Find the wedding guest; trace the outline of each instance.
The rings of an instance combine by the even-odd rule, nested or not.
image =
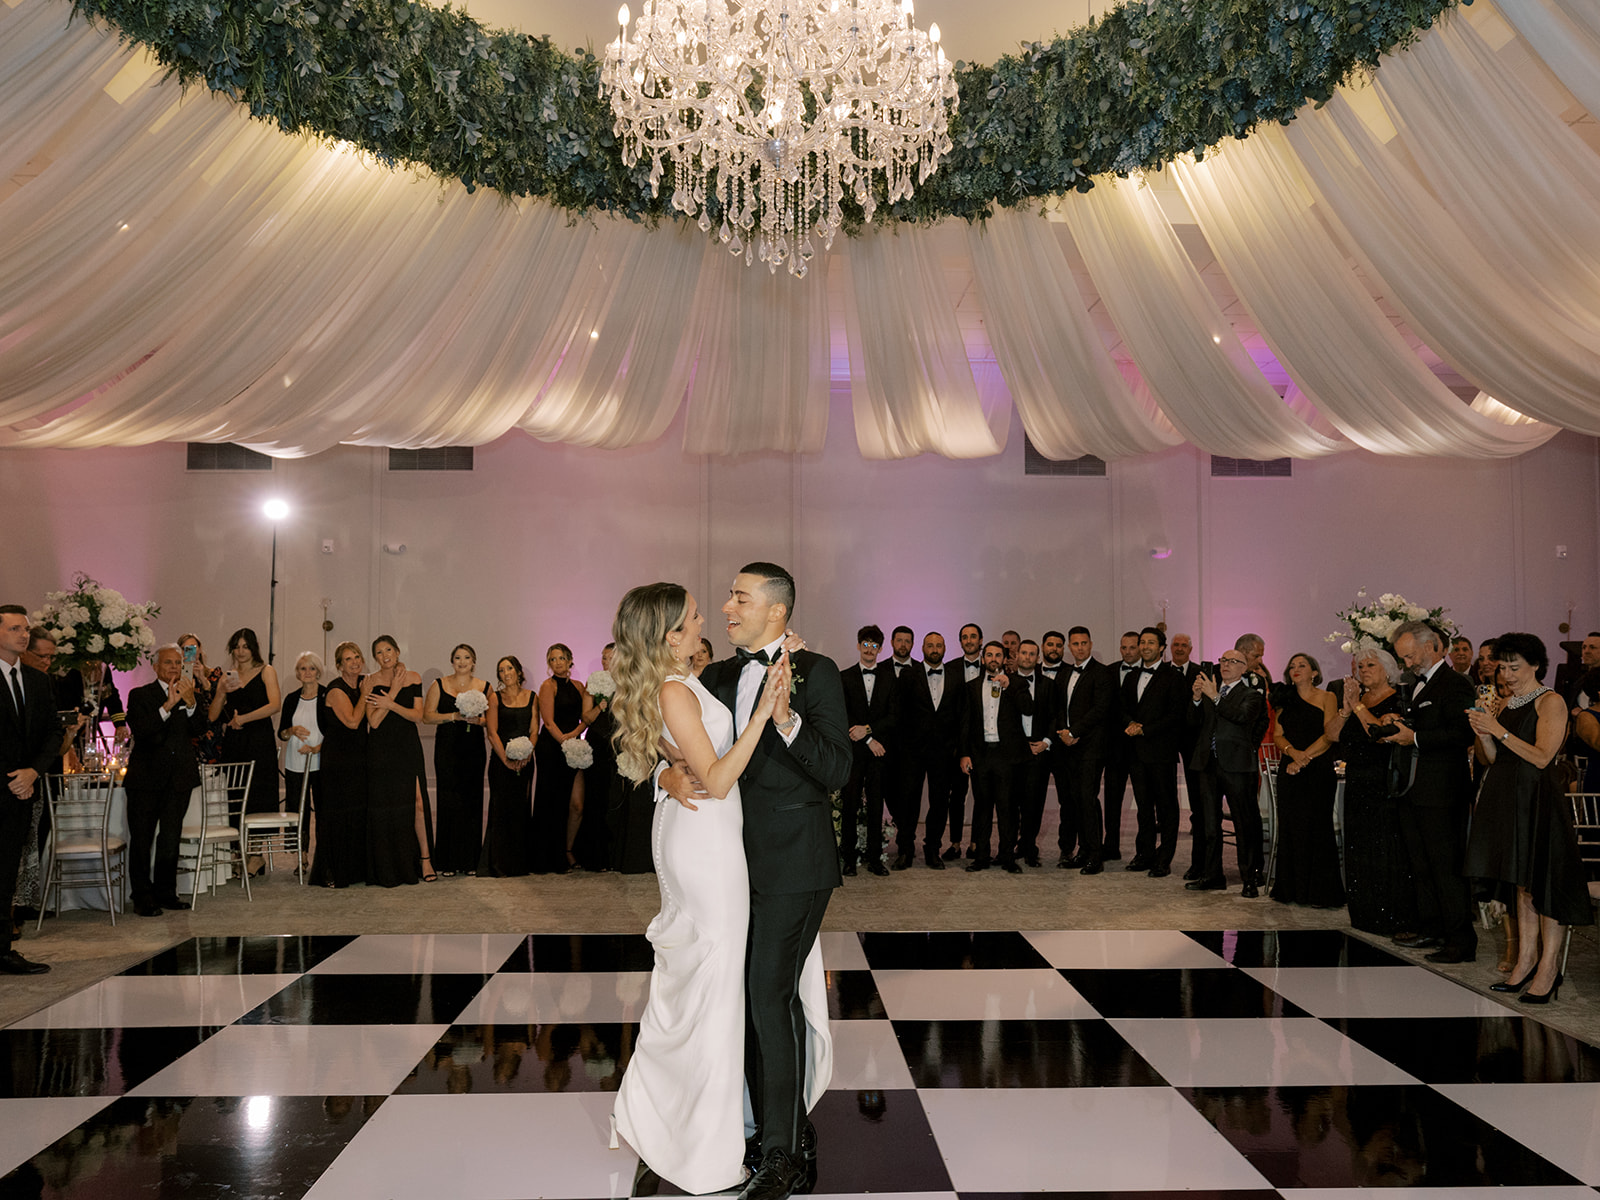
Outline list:
[[[1109,723],[1119,704],[1113,670],[1094,659],[1091,633],[1085,626],[1073,626],[1067,633],[1067,647],[1073,661],[1058,680],[1054,755],[1062,761],[1057,787],[1064,776],[1067,786],[1059,792],[1061,808],[1076,814],[1069,827],[1064,816],[1058,843],[1060,854],[1057,867],[1091,875],[1101,873],[1105,832],[1099,794]],[[1076,830],[1078,848],[1074,854],[1069,830]]]
[[[1524,1004],[1543,1004],[1556,998],[1561,984],[1562,925],[1589,925],[1593,917],[1571,811],[1556,758],[1566,737],[1567,715],[1565,700],[1541,684],[1549,664],[1543,641],[1528,633],[1509,633],[1495,639],[1500,678],[1510,684],[1510,698],[1489,700],[1486,711],[1471,710],[1466,714],[1480,751],[1491,761],[1473,815],[1464,868],[1465,874],[1515,885],[1520,951],[1509,981],[1491,985],[1492,990],[1516,994]]]
[[[285,797],[289,808],[304,806],[306,828],[311,828],[311,817],[321,805],[321,753],[324,727],[330,723],[325,707],[324,690],[320,684],[324,669],[321,657],[306,650],[295,661],[294,674],[299,686],[284,702],[280,716],[278,737],[284,744]]]
[[[967,684],[960,769],[972,778],[973,798],[972,834],[975,853],[966,870],[973,872],[989,869],[992,856],[991,834],[998,822],[999,853],[992,857],[1010,874],[1022,872],[1015,860],[1018,808],[1012,790],[1013,769],[1029,754],[1021,718],[1031,712],[1031,698],[1026,689],[1015,685],[1005,670],[1005,647],[993,640],[982,647],[983,677]]]
[[[1262,683],[1254,686],[1263,686],[1272,682],[1270,672],[1264,664],[1265,645],[1262,636],[1254,633],[1245,633],[1236,639],[1235,648],[1245,654],[1247,664],[1246,675],[1257,675]]]
[[[111,721],[115,739],[119,744],[129,736],[125,715],[125,708],[111,671],[105,663],[93,663],[77,670],[69,670],[52,678],[55,701],[60,711],[74,710],[97,726],[104,721]],[[98,686],[98,705],[92,710],[86,698],[86,690],[91,683]]]
[[[882,863],[883,839],[882,827],[886,784],[885,762],[889,744],[898,733],[899,705],[897,682],[890,664],[876,662],[884,638],[880,627],[870,624],[857,630],[858,662],[840,672],[852,752],[852,771],[841,793],[840,837],[841,871],[846,876],[856,875],[859,818],[866,821],[866,844],[862,861],[870,874],[887,875],[889,869]]]
[[[1145,869],[1152,878],[1168,876],[1175,853],[1178,828],[1177,774],[1188,693],[1178,672],[1162,660],[1166,642],[1165,632],[1152,625],[1141,630],[1138,638],[1139,668],[1124,685],[1122,693],[1124,732],[1128,737],[1130,778],[1133,786],[1138,822],[1134,859],[1125,865],[1125,870]]]
[[[1578,692],[1586,702],[1573,717],[1573,736],[1584,748],[1579,756],[1583,761],[1583,771],[1577,790],[1584,792],[1600,792],[1600,668],[1586,672],[1579,680]]]
[[[692,658],[690,665],[694,675],[698,678],[702,671],[713,661],[714,653],[712,644],[708,639],[701,637],[700,642],[700,647]]]
[[[1264,694],[1244,681],[1246,658],[1239,650],[1229,650],[1219,657],[1216,679],[1207,673],[1198,673],[1190,684],[1191,702],[1185,718],[1193,733],[1186,765],[1190,787],[1198,792],[1198,806],[1205,829],[1198,843],[1205,852],[1186,888],[1194,891],[1225,889],[1226,883],[1223,864],[1222,809],[1225,800],[1236,831],[1237,864],[1244,898],[1257,898],[1262,881],[1263,835],[1258,798],[1257,750],[1266,724],[1266,700]]]
[[[1060,743],[1055,730],[1051,728],[1045,731],[1050,746],[1046,756],[1047,787],[1050,780],[1055,782],[1058,812],[1058,845],[1064,841],[1071,847],[1077,845],[1077,812],[1062,805],[1070,789],[1064,769]],[[1053,712],[1062,698],[1064,687],[1071,669],[1065,660],[1066,638],[1060,631],[1051,629],[1040,637],[1039,673],[1046,683]],[[1071,849],[1060,857],[1069,857]]]
[[[265,813],[279,810],[279,779],[276,744],[272,731],[272,719],[281,709],[281,696],[275,667],[262,661],[256,633],[247,627],[233,632],[227,643],[232,665],[224,671],[221,687],[212,698],[207,719],[222,722],[221,762],[254,762],[248,795],[243,805],[244,813]],[[252,876],[260,874],[265,865],[259,856],[251,856],[247,868]],[[239,814],[230,807],[230,819],[237,823]]]
[[[961,666],[945,664],[946,642],[941,633],[931,632],[923,637],[921,678],[915,692],[927,781],[928,808],[924,829],[924,862],[931,869],[945,869],[945,862],[959,858],[961,851],[962,802],[966,792],[966,776],[959,770],[959,749],[964,691]],[[948,824],[952,830],[952,844],[941,853],[942,838]]]
[[[904,624],[892,629],[889,645],[892,654],[887,663],[894,676],[902,725],[899,735],[891,742],[884,768],[886,781],[886,802],[897,833],[893,870],[905,870],[911,866],[915,857],[916,835],[921,814],[923,781],[926,767],[921,739],[911,735],[909,706],[921,700],[911,695],[916,685],[919,665],[910,657],[916,640],[914,631]]]
[[[428,690],[424,708],[424,722],[437,727],[434,742],[435,804],[434,868],[442,877],[475,873],[480,856],[484,807],[485,748],[484,729],[487,722],[487,707],[482,715],[467,716],[458,708],[458,698],[466,692],[478,693],[488,703],[489,683],[475,676],[476,654],[470,644],[456,644],[451,653],[452,674],[435,681]]]
[[[534,792],[531,860],[533,874],[565,873],[577,862],[570,849],[582,816],[584,801],[582,774],[567,762],[563,744],[580,736],[586,727],[583,715],[591,706],[583,686],[570,678],[573,660],[570,648],[557,642],[546,651],[549,676],[538,689],[538,704],[541,726],[536,744],[537,773]]]
[[[1351,927],[1386,936],[1416,928],[1415,885],[1402,831],[1397,799],[1390,788],[1394,748],[1375,739],[1384,730],[1383,718],[1401,712],[1400,669],[1392,655],[1377,645],[1364,645],[1353,654],[1353,676],[1343,681],[1339,703],[1327,721],[1326,734],[1338,747],[1337,756],[1345,762],[1343,828],[1344,866]]]
[[[1308,654],[1296,654],[1290,658],[1284,673],[1286,682],[1277,689],[1275,742],[1282,755],[1278,769],[1276,811],[1279,824],[1276,876],[1270,895],[1275,901],[1327,908],[1341,907],[1345,899],[1333,822],[1336,781],[1327,726],[1336,711],[1331,696],[1319,686],[1323,680],[1319,664]]]
[[[369,787],[367,744],[368,728],[362,690],[365,661],[357,643],[346,641],[335,647],[334,661],[339,673],[324,691],[325,724],[321,726],[323,746],[319,764],[320,795],[314,816],[314,853],[311,883],[331,888],[341,888],[366,880],[366,827]]]
[[[1467,638],[1459,635],[1451,639],[1450,658],[1450,665],[1457,673],[1466,676],[1473,674],[1474,658],[1472,642]]]
[[[583,801],[582,811],[571,845],[571,852],[576,865],[588,871],[603,872],[610,869],[610,808],[613,795],[612,786],[616,778],[614,753],[610,744],[612,725],[609,696],[598,697],[588,692],[586,682],[583,720],[588,729],[585,739],[593,756],[590,766],[581,769]],[[609,663],[614,652],[614,643],[608,643],[601,654],[602,670],[609,671]]]
[[[1494,660],[1495,646],[1493,638],[1480,643],[1475,668],[1476,672],[1475,683],[1493,685],[1497,682],[1498,674],[1496,664]]]
[[[135,742],[125,778],[129,832],[128,874],[132,906],[141,917],[160,916],[165,908],[181,912],[191,906],[177,896],[176,881],[183,818],[192,790],[202,782],[187,722],[197,711],[193,681],[182,676],[182,653],[174,643],[158,648],[155,659],[156,680],[137,689],[130,695],[130,714]]]
[[[386,887],[438,881],[432,857],[432,826],[425,781],[425,765],[419,731],[424,709],[420,675],[404,666],[396,639],[382,634],[371,643],[378,670],[363,680],[362,701],[368,718],[368,762],[367,883]]]
[[[963,656],[952,663],[950,680],[956,685],[964,709],[966,695],[966,685],[982,677],[981,651],[984,641],[982,629],[975,623],[967,623],[958,632],[958,640]],[[966,826],[966,805],[969,789],[969,776],[958,768],[955,782],[949,795],[947,813],[950,847],[943,852],[942,859],[947,862],[960,859],[963,831]],[[965,856],[970,860],[975,854],[975,845],[969,841]],[[937,831],[941,841],[944,835],[942,829]]]
[[[64,730],[59,717],[50,678],[21,661],[29,640],[28,612],[22,605],[0,605],[0,778],[8,793],[0,807],[0,897],[10,898],[15,892],[19,865],[24,854],[35,794],[61,748]],[[41,974],[50,970],[47,964],[31,961],[12,949],[13,932],[10,921],[0,922],[0,974]]]
[[[1201,879],[1204,865],[1209,857],[1205,817],[1200,804],[1200,797],[1203,785],[1194,775],[1190,765],[1195,749],[1194,739],[1198,734],[1198,726],[1186,720],[1180,738],[1180,761],[1184,775],[1190,815],[1191,864],[1183,876],[1186,883]],[[1185,633],[1172,634],[1169,645],[1171,666],[1182,676],[1185,697],[1192,694],[1195,680],[1202,673],[1200,664],[1192,660],[1193,644],[1191,636]]]
[[[1119,645],[1120,663],[1112,670],[1115,689],[1105,747],[1103,803],[1103,841],[1101,862],[1121,860],[1121,828],[1124,800],[1130,776],[1132,752],[1122,709],[1123,690],[1140,667],[1138,631],[1129,631],[1121,635]]]
[[[1052,724],[1055,716],[1054,689],[1038,670],[1039,644],[1030,639],[1019,642],[1013,683],[1029,691],[1032,712],[1022,718],[1023,730],[1027,745],[1027,754],[1017,768],[1012,782],[1018,808],[1018,836],[1015,857],[1031,868],[1040,868],[1038,841],[1048,789]]]
[[[1015,667],[1017,652],[1021,642],[1021,634],[1015,630],[1007,630],[1002,633],[1000,640],[1005,652],[1005,667],[1008,672],[1012,671]]]
[[[516,656],[505,656],[496,663],[498,689],[491,694],[487,728],[492,754],[488,765],[489,795],[488,819],[477,872],[485,876],[521,876],[527,874],[531,826],[531,800],[534,769],[533,757],[513,761],[507,754],[507,746],[517,738],[531,739],[535,717],[535,696],[525,685],[524,669]]]
[[[225,668],[207,664],[201,641],[196,634],[185,633],[176,640],[194,681],[198,707],[195,718],[190,723],[198,760],[204,763],[220,762],[223,728],[221,721],[209,719],[212,701],[221,687]]]
[[[45,788],[39,787],[34,790],[33,812],[25,839],[25,849],[20,864],[12,911],[13,937],[20,937],[23,921],[36,919],[43,899],[42,857],[48,843],[51,825],[50,811],[45,798]],[[48,677],[52,676],[56,644],[48,629],[41,625],[29,629],[28,648],[20,654],[20,662]],[[63,773],[77,729],[83,720],[82,713],[76,713],[66,723],[57,754],[48,773],[53,775]]]

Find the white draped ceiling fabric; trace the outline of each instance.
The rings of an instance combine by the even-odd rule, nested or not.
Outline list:
[[[519,428],[538,438],[613,449],[660,439],[680,415],[689,453],[820,452],[833,388],[849,387],[858,451],[867,458],[990,456],[1002,451],[1013,405],[1033,445],[1049,457],[1126,458],[1188,441],[1209,452],[1242,457],[1311,457],[1357,447],[1380,454],[1492,457],[1520,454],[1566,428],[1600,436],[1600,157],[1495,59],[1495,50],[1466,21],[1450,18],[1380,68],[1375,87],[1171,171],[1222,273],[1291,385],[1281,396],[1246,349],[1152,189],[1110,178],[1041,212],[1004,210],[982,228],[878,230],[835,244],[832,267],[800,280],[747,268],[693,228],[592,220],[378,167],[359,154],[287,137],[223,100],[158,81],[106,31],[68,20],[63,0],[7,0],[0,7],[0,446],[89,447],[179,440],[240,442],[279,455],[305,455],[342,442],[409,447],[484,443]],[[1600,103],[1600,9],[1589,0],[1498,0],[1505,37],[1517,36],[1591,113]],[[1375,296],[1394,305],[1409,332],[1482,392],[1470,405],[1432,373]]]

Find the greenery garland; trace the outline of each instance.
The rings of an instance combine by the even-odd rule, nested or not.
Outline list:
[[[511,196],[538,196],[578,216],[601,210],[652,222],[669,213],[667,188],[651,199],[645,162],[631,170],[622,162],[609,105],[598,93],[599,60],[588,50],[565,54],[544,37],[486,29],[464,13],[407,0],[72,0],[78,14],[107,19],[187,84],[202,82],[286,130],[352,142],[390,165],[411,165]],[[1197,154],[1266,121],[1288,122],[1307,101],[1322,103],[1355,72],[1374,70],[1382,55],[1409,43],[1457,0],[1131,0],[1066,37],[1028,45],[990,67],[956,63],[961,103],[950,124],[954,151],[910,201],[879,206],[880,219],[928,222],[947,216],[982,219],[994,204],[1012,206],[1072,189],[1087,191],[1095,175],[1157,168],[1185,153]],[[860,228],[862,213],[849,202],[846,228]]]

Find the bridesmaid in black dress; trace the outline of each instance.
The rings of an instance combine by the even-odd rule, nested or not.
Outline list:
[[[229,637],[228,646],[232,666],[223,674],[222,685],[211,698],[208,719],[221,722],[223,730],[219,762],[254,762],[249,792],[242,807],[245,813],[273,812],[279,809],[280,783],[273,717],[281,710],[281,695],[275,668],[261,659],[258,637],[250,628],[240,628]],[[247,867],[251,875],[259,875],[265,864],[259,856],[251,856]],[[230,819],[237,826],[240,814],[230,806]]]
[[[418,728],[424,716],[420,676],[402,663],[395,639],[381,634],[371,645],[379,670],[364,680],[362,694],[369,725],[368,750],[369,783],[367,883],[387,887],[438,880],[431,859],[432,829],[425,782],[425,764]]]
[[[323,729],[324,741],[320,771],[322,791],[315,815],[315,844],[311,883],[337,889],[365,881],[367,860],[366,819],[369,782],[368,771],[366,709],[362,697],[363,654],[354,642],[345,641],[336,648],[334,658],[339,674],[327,687],[324,702],[329,718]]]
[[[590,694],[582,717],[589,728],[586,738],[593,755],[592,765],[582,770],[584,802],[581,819],[570,849],[577,864],[587,871],[604,872],[612,868],[611,829],[612,804],[621,785],[611,738],[614,727],[609,696],[596,697]],[[615,643],[609,643],[602,649],[601,662],[602,670],[609,672]]]
[[[562,745],[584,731],[583,713],[590,707],[585,689],[570,678],[573,659],[569,648],[560,643],[552,645],[547,652],[547,664],[551,677],[545,680],[537,693],[541,727],[536,745],[537,775],[534,795],[531,858],[533,874],[565,873],[574,862],[570,846],[581,819],[584,799],[582,774],[567,763]]]
[[[1391,654],[1371,645],[1354,656],[1354,678],[1344,680],[1339,705],[1328,724],[1327,734],[1338,743],[1338,756],[1345,762],[1344,859],[1350,921],[1353,928],[1384,935],[1416,928],[1415,886],[1400,827],[1397,802],[1390,792],[1388,771],[1393,748],[1373,740],[1371,731],[1386,714],[1400,711],[1401,700],[1396,688],[1401,671]]]
[[[1282,753],[1276,788],[1277,817],[1280,824],[1272,899],[1330,909],[1341,906],[1345,900],[1333,823],[1333,812],[1336,783],[1326,727],[1335,710],[1332,697],[1317,686],[1323,681],[1319,666],[1309,655],[1295,654],[1286,667],[1287,684],[1277,691],[1275,742]]]
[[[477,873],[486,876],[519,876],[527,874],[531,824],[530,797],[535,764],[532,756],[519,762],[509,759],[505,747],[518,738],[532,738],[535,695],[526,688],[523,668],[516,656],[507,656],[498,661],[496,671],[500,686],[498,693],[491,693],[488,730],[492,755],[488,768],[490,812]]]
[[[466,692],[489,693],[487,682],[474,676],[477,655],[471,646],[459,643],[450,654],[454,674],[439,679],[429,688],[424,715],[425,722],[437,726],[434,743],[435,790],[437,812],[433,862],[440,876],[449,877],[459,872],[475,875],[481,849],[484,806],[485,743],[484,732],[488,715],[467,717],[458,710],[457,697]]]

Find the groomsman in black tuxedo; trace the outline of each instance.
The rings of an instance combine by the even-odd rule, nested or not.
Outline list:
[[[155,660],[156,680],[130,692],[128,718],[134,741],[125,781],[129,830],[129,879],[134,910],[143,917],[160,916],[164,909],[183,910],[191,906],[177,896],[176,879],[182,824],[192,790],[202,782],[192,739],[199,729],[194,682],[182,676],[182,653],[175,644],[158,648]]]
[[[1106,743],[1103,792],[1104,840],[1101,856],[1102,861],[1118,861],[1122,858],[1120,838],[1123,805],[1131,771],[1132,747],[1124,730],[1128,722],[1122,707],[1122,691],[1140,667],[1138,631],[1127,631],[1120,638],[1120,663],[1111,668],[1116,690],[1113,712],[1109,720]]]
[[[28,613],[21,605],[4,605],[0,607],[0,780],[5,787],[0,793],[0,896],[7,907],[15,892],[22,857],[26,851],[37,790],[47,786],[45,779],[61,750],[64,733],[49,677],[21,661],[30,641]],[[12,926],[9,917],[0,912],[0,973],[24,975],[48,973],[50,966],[27,959],[11,948]]]
[[[1123,686],[1122,697],[1130,750],[1130,774],[1137,810],[1138,826],[1134,859],[1124,866],[1126,870],[1146,869],[1152,878],[1169,876],[1179,827],[1176,777],[1186,704],[1188,700],[1180,674],[1162,659],[1167,644],[1163,630],[1148,626],[1139,633],[1140,666]]]
[[[1039,645],[1029,638],[1019,643],[1013,686],[1028,690],[1033,711],[1022,718],[1024,736],[1027,742],[1027,754],[1014,772],[1013,787],[1019,810],[1018,836],[1015,857],[1034,869],[1041,866],[1037,842],[1046,800],[1049,777],[1051,731],[1054,714],[1054,686],[1038,669]]]
[[[966,697],[966,685],[984,675],[981,657],[984,640],[981,627],[975,623],[968,623],[960,628],[957,635],[963,656],[950,665],[951,679],[960,685],[958,689],[964,707]],[[951,846],[941,855],[945,862],[953,861],[961,858],[961,846],[969,786],[968,775],[958,769],[956,781],[950,794],[948,809],[948,821]],[[966,853],[968,860],[974,857],[975,845],[969,842]]]
[[[1029,755],[1021,717],[1031,713],[1031,696],[1005,673],[1005,647],[994,640],[983,645],[984,676],[966,685],[961,767],[973,780],[973,836],[976,852],[967,871],[982,871],[991,865],[991,830],[998,816],[999,864],[1010,873],[1021,873],[1014,856],[1017,828],[1017,803],[1011,787],[1014,768]]]
[[[924,839],[924,861],[931,869],[944,869],[946,860],[960,857],[960,824],[955,825],[951,849],[941,856],[942,835],[960,779],[961,796],[965,795],[966,777],[959,768],[961,729],[964,693],[961,667],[944,663],[946,643],[942,635],[932,631],[925,636],[922,648],[923,660],[911,682],[908,714],[903,702],[902,719],[913,727],[910,736],[920,741],[928,788],[928,807]],[[955,820],[961,819],[957,808]]]
[[[1180,760],[1183,766],[1191,820],[1190,824],[1192,848],[1191,865],[1182,877],[1187,881],[1198,879],[1202,868],[1207,859],[1206,825],[1197,790],[1198,781],[1194,778],[1190,765],[1197,730],[1186,721],[1180,733]],[[1171,665],[1182,677],[1186,696],[1192,692],[1194,681],[1201,673],[1201,665],[1192,661],[1193,642],[1188,634],[1180,633],[1172,636],[1169,645]]]
[[[1066,642],[1065,636],[1057,630],[1047,630],[1040,640],[1041,654],[1038,671],[1047,684],[1054,712],[1069,667],[1064,658]],[[1046,756],[1048,778],[1055,782],[1058,805],[1058,844],[1064,837],[1070,839],[1069,845],[1076,842],[1078,821],[1075,809],[1071,811],[1064,805],[1067,789],[1061,765],[1060,746],[1052,727],[1047,734],[1051,746]]]
[[[1092,658],[1092,640],[1088,628],[1077,625],[1068,631],[1068,647],[1072,662],[1057,680],[1053,756],[1061,762],[1056,777],[1063,818],[1058,867],[1079,869],[1082,874],[1100,874],[1104,829],[1098,789],[1105,760],[1105,746],[1113,714],[1120,714],[1115,671]],[[1072,825],[1077,831],[1079,849],[1074,853],[1066,816],[1069,810],[1074,814]]]
[[[1258,747],[1269,720],[1264,692],[1249,685],[1244,678],[1246,659],[1240,650],[1228,650],[1218,661],[1219,682],[1203,672],[1193,680],[1186,722],[1191,731],[1190,750],[1185,761],[1193,808],[1197,800],[1205,824],[1204,835],[1196,835],[1196,846],[1204,846],[1205,858],[1195,862],[1194,878],[1185,885],[1190,890],[1220,890],[1226,887],[1222,858],[1222,806],[1225,798],[1236,831],[1238,867],[1245,898],[1257,898],[1262,881],[1263,833],[1259,805]]]
[[[1018,649],[1021,642],[1021,634],[1015,630],[1007,630],[1002,633],[1000,640],[1005,652],[1005,668],[1008,673],[1015,670]]]
[[[857,822],[865,800],[865,817],[867,826],[866,869],[874,875],[889,874],[882,862],[882,822],[885,798],[885,764],[898,716],[898,687],[891,665],[876,662],[883,642],[883,632],[874,624],[857,630],[859,662],[840,672],[849,737],[853,752],[852,770],[841,794],[841,838],[842,874],[856,874]]]
[[[911,656],[915,634],[909,627],[900,624],[890,635],[891,656],[886,665],[893,671],[897,693],[899,728],[891,743],[885,766],[886,788],[889,811],[897,827],[896,856],[891,866],[896,870],[908,869],[914,860],[917,829],[921,814],[923,781],[926,769],[923,744],[908,709],[921,698],[913,695],[920,666]]]

